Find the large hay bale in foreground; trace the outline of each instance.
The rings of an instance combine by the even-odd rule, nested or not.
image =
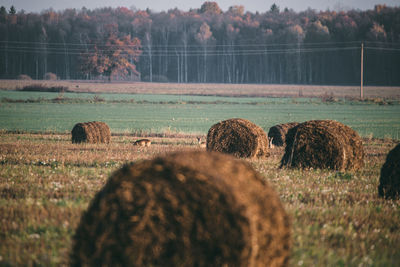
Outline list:
[[[237,157],[247,157],[251,158],[258,157],[265,157],[269,156],[268,149],[268,138],[262,128],[248,120],[236,118],[219,122],[211,127],[208,132],[206,146],[208,151],[215,151],[233,155]]]
[[[286,138],[286,146],[285,153],[281,161],[281,167],[284,166],[306,168],[314,168],[340,170],[356,170],[362,167],[364,163],[364,152],[361,138],[356,131],[345,125],[339,122],[331,120],[315,120],[302,123],[288,131]]]
[[[82,217],[74,238],[71,260],[72,266],[90,265],[121,266],[287,266],[290,247],[290,223],[277,194],[273,190],[250,165],[233,157],[216,152],[194,151],[170,154],[162,157],[125,166],[114,173],[103,188],[96,196]]]
[[[380,178],[380,183],[378,188],[379,196],[387,198],[396,199],[400,199],[400,144],[399,144],[388,153],[386,160],[383,166],[382,166]]]
[[[286,135],[290,129],[300,124],[297,122],[289,122],[291,123],[279,124],[274,126],[269,129],[268,136],[269,139],[272,140],[272,144],[276,146],[284,146],[286,143]]]
[[[77,123],[73,128],[71,132],[72,136],[72,143],[80,143],[84,142],[89,143],[109,143],[111,139],[111,132],[109,127],[106,123],[97,121],[92,121],[94,122]]]

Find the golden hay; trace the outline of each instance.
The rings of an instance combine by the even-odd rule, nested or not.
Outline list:
[[[100,135],[100,142],[103,143],[109,143],[111,140],[111,132],[109,127],[106,123],[102,122],[97,122],[97,125],[99,129]]]
[[[302,123],[288,131],[286,138],[286,146],[285,153],[281,161],[281,167],[284,166],[306,168],[314,168],[340,170],[356,170],[361,168],[364,163],[364,152],[361,138],[353,129],[339,122],[331,120],[315,120]]]
[[[84,142],[89,143],[109,143],[111,139],[111,134],[110,129],[107,124],[103,122],[93,121],[94,122],[78,123],[74,126],[71,132],[72,136],[72,143],[80,143]]]
[[[274,126],[269,129],[268,136],[269,140],[273,140],[272,141],[271,143],[276,146],[284,146],[286,143],[286,135],[289,130],[299,124],[298,122],[289,122],[291,123],[279,124]]]
[[[243,119],[236,118],[219,122],[211,127],[208,132],[206,146],[208,151],[215,151],[233,155],[237,157],[246,157],[250,158],[261,157],[269,157],[268,148],[268,138],[262,128],[258,126],[250,121]]]
[[[149,160],[127,165],[114,173],[103,188],[95,197],[82,217],[74,238],[71,259],[72,266],[97,266],[102,265],[113,266],[287,266],[290,252],[290,222],[277,194],[248,163],[220,153],[201,151],[175,153]]]
[[[389,198],[394,199],[400,199],[400,143],[396,147],[391,150],[388,154],[385,162],[383,166],[382,166],[380,178],[380,183],[378,188],[379,196],[389,199]]]

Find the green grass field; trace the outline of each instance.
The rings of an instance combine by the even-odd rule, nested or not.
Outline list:
[[[209,128],[215,123],[221,120],[235,117],[239,117],[251,120],[267,131],[271,127],[277,124],[293,121],[300,122],[315,119],[333,119],[348,125],[357,131],[362,136],[400,139],[400,104],[378,105],[380,103],[348,101],[344,99],[337,102],[329,103],[324,102],[319,98],[263,98],[167,95],[102,94],[100,95],[88,94],[66,93],[62,95],[63,101],[55,103],[51,100],[60,96],[56,93],[0,91],[0,129],[7,130],[14,130],[65,133],[70,131],[76,122],[99,120],[106,122],[114,133],[187,133],[206,134]]]

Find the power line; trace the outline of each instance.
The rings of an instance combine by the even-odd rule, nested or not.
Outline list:
[[[248,45],[244,44],[232,45],[193,45],[187,46],[175,45],[161,46],[163,45],[150,46],[153,55],[168,54],[177,54],[177,49],[184,50],[186,54],[202,54],[204,53],[198,50],[208,49],[211,51],[218,51],[218,54],[237,54],[256,53],[261,54],[288,53],[293,51],[300,52],[310,52],[306,49],[314,49],[314,51],[328,51],[353,49],[353,46],[347,47],[338,47],[326,46],[328,43],[304,43],[299,44],[287,43],[286,46],[293,46],[290,48],[279,49],[273,48],[266,48],[268,47],[283,46],[286,44],[258,44]],[[0,44],[4,44],[3,50],[18,52],[47,52],[49,51],[54,54],[68,54],[72,55],[77,54],[84,54],[99,53],[101,54],[135,48],[137,49],[137,46],[129,45],[108,45],[80,44],[81,48],[72,48],[64,45],[61,47],[54,47],[52,43],[23,42],[15,41],[0,41]],[[399,51],[400,48],[379,47],[367,46],[366,49],[374,50]],[[332,42],[328,44],[354,44],[359,42]],[[233,51],[225,50],[219,52],[218,48],[225,48],[234,49]],[[149,50],[148,46],[146,45],[141,48],[144,52]],[[41,44],[41,46],[30,47],[29,44]],[[307,47],[312,46],[321,45],[322,44],[326,47]],[[256,47],[259,49],[241,49]],[[383,44],[380,42],[372,42],[370,43]],[[19,44],[24,44],[29,46],[19,46]],[[166,49],[160,49],[164,47]]]
[[[151,45],[151,47],[162,47],[171,48],[182,47],[180,48],[189,47],[261,47],[290,46],[295,46],[302,45],[300,46],[333,45],[337,45],[356,44],[360,44],[360,41],[336,42],[323,42],[297,43],[299,42],[291,43],[254,43],[254,40],[240,40],[240,44],[235,43],[231,44],[209,44],[203,45],[199,44],[195,45],[183,45],[171,44]],[[28,44],[37,45],[60,46],[65,47],[66,45],[75,46],[87,47],[88,46],[104,46],[108,47],[119,46],[121,45],[108,44],[104,43],[82,43],[73,43],[67,42],[63,43],[45,42],[16,41],[4,40],[0,40],[0,43],[15,44]],[[126,47],[133,47],[136,45],[123,45]]]
[[[183,51],[170,51],[152,50],[151,55],[154,56],[170,56],[174,57],[181,56],[239,56],[264,55],[287,54],[305,53],[322,52],[344,51],[349,50],[357,50],[359,47],[347,47],[343,48],[310,48],[290,49],[262,50],[244,50],[226,51],[210,50],[205,53],[202,51],[186,51],[186,53]],[[30,49],[26,47],[15,48],[6,48],[2,47],[0,51],[4,52],[27,53],[34,53],[68,55],[105,55],[107,51],[107,53],[115,52],[120,50],[104,50],[92,51],[72,52],[68,52],[62,49],[56,49],[48,50],[44,48],[38,48]],[[121,49],[121,53],[129,55],[122,50]],[[141,55],[149,54],[145,52]]]
[[[400,48],[390,48],[374,47],[363,47],[366,49],[372,50],[376,50],[391,51],[400,51]]]
[[[286,54],[322,52],[328,52],[352,50],[356,50],[359,48],[354,46],[344,47],[317,47],[309,48],[300,46],[296,48],[272,49],[267,50],[265,49],[245,49],[223,50],[219,50],[214,47],[214,49],[210,49],[205,52],[204,49],[200,49],[176,50],[168,49],[164,50],[154,49],[149,50],[144,46],[142,57],[145,54],[150,54],[154,56],[164,56],[168,57],[187,56],[240,56],[263,55]],[[0,47],[0,51],[4,52],[27,53],[43,53],[48,54],[77,55],[100,55],[100,56],[115,52],[119,52],[126,55],[130,54],[123,49],[131,49],[131,46],[122,46],[117,49],[86,49],[58,47],[40,47],[18,46],[4,46]],[[368,50],[400,52],[400,48],[391,48],[366,46],[364,49]]]

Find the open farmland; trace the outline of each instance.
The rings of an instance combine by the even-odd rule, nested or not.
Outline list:
[[[400,267],[400,1],[320,1],[314,0],[249,3],[245,6],[234,1],[207,1],[197,6],[191,1],[172,2],[138,1],[128,7],[118,1],[70,1],[67,9],[64,2],[4,1],[0,5],[0,266],[190,266],[293,267],[298,266],[337,267]]]
[[[95,193],[102,187],[111,173],[127,162],[151,158],[171,151],[199,149],[195,136],[152,137],[153,145],[147,148],[132,146],[136,137],[127,135],[113,136],[111,144],[71,144],[70,135],[44,134],[11,134],[2,132],[0,136],[0,215],[0,265],[67,265],[72,236],[82,213]],[[364,139],[364,147],[366,151],[366,164],[360,171],[343,173],[323,170],[278,169],[283,149],[274,149],[270,158],[259,160],[247,160],[277,191],[292,221],[293,227],[293,246],[291,254],[291,266],[395,266],[400,260],[400,201],[388,201],[378,198],[377,189],[380,169],[388,152],[399,141],[374,139]]]
[[[268,96],[255,92],[251,97],[243,93],[227,92],[224,85],[219,88],[223,94],[211,95],[212,85],[203,85],[210,90],[197,96],[191,85],[187,85],[191,91],[182,91],[177,95],[160,85],[154,95],[152,91],[133,91],[122,93],[107,93],[95,90],[90,93],[61,93],[0,91],[0,265],[68,265],[72,237],[81,215],[94,195],[105,183],[110,174],[127,162],[148,159],[167,152],[200,149],[196,137],[204,137],[211,126],[220,120],[236,117],[248,119],[260,126],[266,131],[275,124],[292,121],[304,121],[314,119],[334,119],[352,127],[363,137],[366,154],[365,166],[356,172],[339,172],[323,170],[278,169],[283,149],[275,148],[270,158],[257,160],[247,160],[277,191],[292,221],[293,243],[290,266],[395,266],[400,260],[400,201],[386,201],[378,197],[377,191],[380,169],[388,152],[399,142],[400,130],[400,105],[395,90],[379,98],[375,96],[366,101],[358,101],[350,97],[346,97],[321,91],[313,91],[315,95],[299,97],[299,88],[291,90],[291,97],[284,98],[279,90]],[[111,144],[72,144],[70,132],[75,123],[95,120],[104,121],[109,125],[113,134]],[[132,145],[139,135],[152,139],[152,147],[137,147]],[[82,89],[84,83],[80,83],[69,88]],[[105,84],[110,88],[118,88],[119,84]]]

